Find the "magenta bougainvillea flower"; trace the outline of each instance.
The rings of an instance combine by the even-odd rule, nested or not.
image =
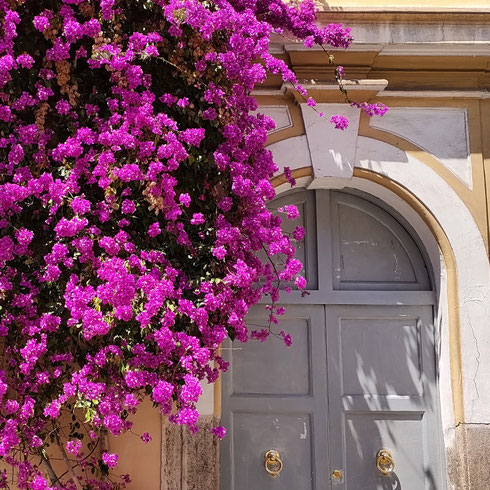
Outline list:
[[[277,320],[278,281],[289,283],[286,288],[307,286],[293,245],[305,235],[299,226],[292,237],[281,230],[281,217],[273,215],[265,205],[275,194],[269,180],[278,169],[264,143],[275,122],[259,113],[251,91],[270,73],[278,74],[308,98],[288,66],[268,52],[271,34],[287,32],[311,46],[321,44],[346,48],[351,41],[349,30],[341,25],[316,26],[313,0],[289,4],[280,0],[58,0],[0,0],[0,351],[5,362],[0,363],[0,460],[14,467],[18,488],[113,488],[112,480],[119,456],[105,451],[104,439],[109,432],[116,436],[132,429],[131,417],[146,396],[174,423],[198,430],[197,402],[203,381],[213,383],[228,366],[218,353],[226,337],[245,342],[250,338],[265,340]],[[263,297],[270,297],[270,326],[255,332],[247,327],[246,313]],[[57,451],[69,468],[57,477],[47,455]],[[295,219],[299,214],[295,206],[284,206],[284,219]],[[224,437],[225,429],[218,426],[211,431],[219,438]],[[293,339],[282,330],[279,335],[288,346]],[[7,486],[6,472],[0,473],[0,488]],[[119,489],[129,478],[116,481]],[[381,108],[361,107],[379,113]]]
[[[344,116],[337,114],[332,116],[331,115],[330,121],[335,127],[337,129],[344,130],[348,127],[349,123],[348,119]]]

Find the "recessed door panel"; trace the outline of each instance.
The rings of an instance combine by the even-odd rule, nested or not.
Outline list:
[[[379,318],[341,318],[339,326],[341,363],[342,375],[342,395],[395,395],[418,396],[422,395],[422,377],[421,326],[418,317],[403,316]]]
[[[428,276],[422,256],[413,240],[399,223],[390,215],[379,207],[356,196],[344,193],[331,193],[332,242],[334,274],[333,281],[335,289],[360,290],[424,290],[430,288]]]
[[[316,289],[318,284],[317,255],[316,229],[317,223],[316,217],[315,196],[314,191],[296,190],[287,196],[278,198],[270,203],[268,208],[283,219],[282,230],[292,238],[296,251],[295,256],[302,261],[304,267],[301,273],[307,279],[307,289],[312,290]],[[286,214],[277,210],[289,204],[295,205],[298,209],[299,213],[299,217],[293,220],[287,219]],[[305,236],[302,240],[296,241],[292,235],[297,226],[305,228]],[[282,264],[284,258],[279,255],[271,257],[274,264],[278,265]],[[260,256],[263,261],[267,259],[265,253],[261,253]]]
[[[311,380],[310,363],[310,323],[308,318],[292,318],[288,317],[281,321],[281,327],[293,337],[294,341],[290,348],[286,348],[282,339],[273,335],[265,342],[252,341],[245,344],[234,345],[231,355],[233,367],[232,396],[241,395],[284,395],[308,395],[310,391]],[[264,318],[251,318],[246,323],[251,326],[264,326]],[[274,361],[263,364],[268,359]]]
[[[430,470],[425,452],[425,445],[424,422],[422,414],[417,413],[406,415],[366,414],[353,414],[346,414],[345,427],[345,447],[346,457],[345,480],[346,488],[357,490],[435,490],[434,482],[430,477]],[[377,467],[377,455],[380,449],[386,449],[392,458],[395,467],[385,465],[380,468],[390,472],[386,475],[382,474]]]
[[[311,442],[312,431],[309,414],[295,414],[243,412],[235,412],[232,417],[233,437],[233,465],[235,469],[233,484],[234,490],[268,489],[293,490],[310,490],[314,489],[311,450]],[[265,456],[268,450],[274,450],[279,454],[280,464],[273,461],[267,463],[267,467],[273,472],[281,470],[276,477],[266,471]]]

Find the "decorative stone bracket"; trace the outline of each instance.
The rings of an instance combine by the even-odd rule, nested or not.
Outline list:
[[[360,110],[344,104],[317,104],[316,108],[309,107],[306,103],[300,103],[304,121],[306,134],[313,170],[313,180],[309,186],[310,189],[325,188],[343,188],[352,179],[356,152],[360,114]],[[336,129],[330,122],[330,117],[335,114],[345,115],[349,121],[349,126],[343,131]],[[319,117],[318,112],[323,112],[325,117]]]
[[[313,178],[308,188],[312,189],[323,188],[343,188],[352,180],[356,154],[360,115],[360,110],[342,101],[343,96],[336,84],[326,83],[311,83],[302,85],[317,103],[315,108],[308,106],[304,97],[293,86],[284,84],[281,91],[287,98],[293,98],[300,106],[305,128],[305,136],[298,137],[286,152],[280,143],[273,144],[270,148],[276,154],[278,164],[289,166],[293,169],[311,163]],[[347,80],[343,83],[353,100],[363,101],[370,100],[386,88],[387,80]],[[330,122],[330,117],[336,114],[344,115],[349,121],[349,126],[344,130],[337,129]],[[260,111],[272,117],[277,117],[278,106],[261,106]],[[299,165],[295,160],[301,160],[303,165]],[[284,122],[280,117],[279,126]],[[319,117],[319,113],[323,113],[324,117]]]

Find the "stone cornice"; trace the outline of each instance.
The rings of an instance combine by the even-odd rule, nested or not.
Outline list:
[[[344,80],[343,86],[352,95],[355,100],[369,100],[379,95],[388,85],[388,81],[383,79],[377,80],[362,79],[360,80]],[[314,98],[316,102],[322,103],[325,102],[331,103],[336,102],[344,103],[344,96],[340,91],[337,84],[315,83],[304,83],[302,86],[308,91],[308,95]],[[303,95],[298,92],[291,84],[284,84],[280,89],[286,96],[290,96],[300,103],[304,103],[305,99]]]
[[[475,23],[488,23],[490,16],[490,7],[467,8],[461,7],[438,9],[430,6],[425,8],[391,7],[335,7],[321,6],[318,15],[320,23],[341,22],[349,23],[356,22],[379,22],[402,23],[417,23],[421,24],[434,23],[442,23],[440,22],[459,24],[462,22]]]

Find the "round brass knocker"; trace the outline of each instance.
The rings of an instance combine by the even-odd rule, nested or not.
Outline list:
[[[274,450],[268,450],[264,457],[265,461],[264,465],[266,470],[272,478],[277,477],[283,468],[283,463],[280,457],[278,452]]]
[[[394,469],[395,465],[393,458],[390,452],[386,449],[380,449],[377,454],[376,459],[376,466],[380,473],[386,476],[392,473]]]

